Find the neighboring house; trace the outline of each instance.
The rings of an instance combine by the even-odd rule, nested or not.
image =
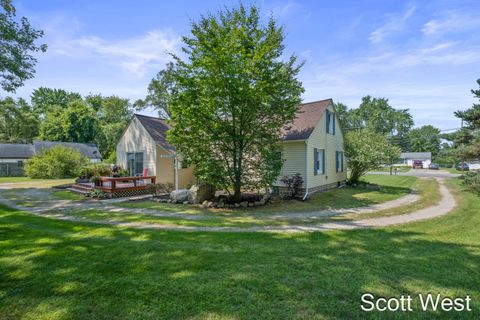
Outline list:
[[[400,160],[398,164],[400,164],[407,165],[411,167],[413,165],[413,161],[417,160],[422,161],[423,168],[428,168],[431,163],[431,161],[432,157],[431,152],[405,152],[400,154]]]
[[[300,173],[304,181],[303,192],[310,194],[336,187],[343,184],[347,178],[346,161],[344,154],[343,134],[331,99],[301,104],[293,123],[284,128],[282,157],[285,161],[279,178],[275,185],[280,191],[283,186],[279,179],[283,176]]]
[[[0,176],[19,176],[23,175],[23,166],[26,160],[39,153],[41,150],[50,148],[54,146],[60,145],[78,150],[82,155],[90,159],[90,162],[100,162],[102,158],[100,153],[95,144],[85,143],[57,142],[41,141],[35,141],[31,144],[0,143]]]
[[[180,188],[186,188],[187,186],[195,183],[195,179],[193,175],[193,167],[182,165],[177,156],[175,147],[170,144],[166,141],[166,134],[170,127],[163,119],[135,114],[132,120],[124,132],[117,145],[116,151],[117,157],[117,164],[129,171],[130,175],[139,175],[143,173],[144,169],[148,169],[147,175],[156,176],[157,183],[173,183]]]
[[[346,179],[346,164],[343,146],[343,135],[335,113],[332,99],[299,105],[299,110],[294,121],[283,130],[283,151],[282,156],[285,160],[280,176],[300,173],[304,181],[303,189],[313,193],[335,187],[343,183]],[[168,182],[175,183],[176,169],[178,178],[178,187],[182,188],[195,183],[192,167],[183,166],[177,157],[175,147],[166,141],[167,131],[171,128],[163,119],[136,114],[124,132],[117,145],[117,164],[128,170],[131,175],[142,174],[144,169],[148,169],[148,175],[153,175],[157,177],[157,182]],[[275,189],[281,190],[284,185],[279,180],[274,184]]]

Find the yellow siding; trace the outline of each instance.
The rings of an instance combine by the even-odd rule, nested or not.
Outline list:
[[[156,175],[156,167],[155,163],[156,157],[156,143],[135,117],[131,122],[118,143],[116,148],[117,160],[117,164],[126,170],[127,166],[127,153],[132,152],[143,152],[143,167],[148,169],[149,175]]]
[[[336,173],[336,151],[344,151],[343,142],[343,134],[336,115],[336,130],[335,135],[326,132],[326,111],[307,141],[308,147],[307,157],[308,169],[307,167],[308,175],[308,188],[311,188],[324,185],[346,180],[346,162],[344,156],[344,171]],[[319,170],[317,175],[314,175],[314,148],[325,149],[325,174],[321,174]],[[334,112],[333,106],[329,106],[328,108],[330,112]]]
[[[292,175],[297,173],[301,174],[305,181],[305,174],[306,160],[305,158],[306,154],[306,150],[305,141],[299,141],[291,142],[287,141],[283,143],[282,157],[284,160],[282,170],[280,174],[279,179],[286,175]],[[279,180],[274,184],[280,186],[284,184],[282,184]]]
[[[156,150],[157,156],[156,168],[157,176],[157,182],[161,183],[165,183],[169,182],[175,184],[175,174],[174,159],[171,154],[158,145]],[[195,179],[193,173],[193,166],[186,168],[178,168],[178,177],[179,189],[185,188],[189,185],[193,185],[195,183]]]

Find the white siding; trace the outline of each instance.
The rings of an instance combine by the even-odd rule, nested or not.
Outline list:
[[[155,163],[156,155],[156,143],[151,137],[138,120],[135,117],[130,123],[117,145],[116,151],[117,155],[117,164],[126,169],[127,167],[127,153],[134,152],[143,152],[143,167],[148,169],[148,175],[156,175],[156,167]]]
[[[292,175],[298,173],[300,173],[305,182],[306,154],[306,148],[305,141],[295,141],[291,142],[287,141],[283,143],[282,157],[284,160],[283,166],[278,181],[274,184],[279,186],[283,185],[280,181],[281,178],[286,175]]]

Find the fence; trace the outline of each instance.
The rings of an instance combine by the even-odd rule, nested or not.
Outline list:
[[[0,163],[0,177],[17,176],[23,176],[24,174],[24,170],[23,163]]]

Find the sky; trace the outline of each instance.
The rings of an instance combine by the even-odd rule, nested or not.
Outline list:
[[[294,53],[305,62],[299,77],[305,87],[304,102],[333,98],[335,102],[341,102],[352,108],[358,107],[364,95],[388,98],[392,107],[409,109],[417,126],[432,124],[443,130],[458,128],[461,122],[453,116],[453,111],[469,108],[475,101],[470,91],[477,86],[476,81],[480,76],[480,0],[446,0],[442,1],[360,0],[356,1],[334,0],[303,1],[295,0],[271,1],[243,1],[243,4],[258,4],[265,20],[271,15],[286,29],[285,58]],[[202,14],[213,13],[224,7],[238,6],[239,1],[144,1],[104,0],[100,1],[74,0],[14,0],[18,16],[27,16],[34,27],[46,31],[41,41],[49,46],[47,52],[39,55],[35,78],[27,81],[14,96],[28,98],[32,91],[40,86],[65,89],[83,94],[98,93],[105,95],[116,95],[133,100],[146,96],[149,81],[170,59],[169,52],[178,53],[182,45],[181,36],[190,34],[191,21],[197,21]],[[155,115],[154,110],[145,110],[144,114]]]

